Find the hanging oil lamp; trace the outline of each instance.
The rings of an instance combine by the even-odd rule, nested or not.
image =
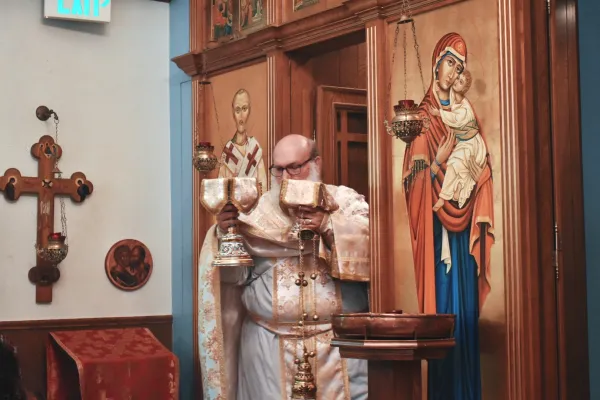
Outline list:
[[[61,196],[59,201],[60,205],[61,223],[62,231],[49,234],[45,245],[37,244],[36,251],[39,257],[53,266],[57,266],[68,256],[67,231],[67,225],[66,208],[64,198]],[[62,178],[62,173],[59,168],[56,154],[51,155],[55,158],[55,164],[52,172],[58,180]],[[59,119],[57,115],[54,111],[51,110],[48,112],[54,115],[55,133],[55,143],[58,143],[58,131]]]
[[[401,25],[405,25],[403,32],[404,66],[404,99],[399,101],[398,104],[393,107],[395,115],[390,123],[384,119],[384,125],[388,134],[397,138],[408,144],[421,134],[427,121],[419,111],[419,106],[412,100],[407,98],[407,59],[406,55],[407,35],[406,28],[407,24],[411,25],[418,64],[420,74],[424,92],[425,88],[418,46],[415,23],[410,10],[407,0],[403,0],[401,18],[398,22],[395,32],[394,47],[392,58],[392,72],[394,63],[399,31]],[[391,75],[390,77],[387,100],[389,105],[389,99],[391,95]]]
[[[216,169],[219,162],[217,157],[214,153],[214,147],[209,141],[201,141],[196,145],[193,160],[193,164],[197,171],[204,175],[206,175]],[[203,79],[198,82],[200,92],[199,97],[202,103],[204,100],[204,88],[211,83],[205,76]],[[217,120],[217,130],[219,130],[218,123],[218,118],[215,100],[213,95],[213,103],[215,112],[215,116]],[[203,104],[201,104],[199,109],[203,109]],[[200,122],[200,115],[198,119]]]
[[[55,266],[61,263],[66,257],[68,253],[68,245],[66,242],[66,236],[61,233],[63,232],[57,232],[49,235],[47,239],[47,244],[44,246],[38,247],[38,254],[42,259]]]
[[[405,143],[409,144],[423,131],[424,121],[422,116],[418,110],[419,108],[413,100],[400,100],[397,105],[394,105],[394,109],[395,115],[391,122],[391,128],[386,120],[384,124],[389,135],[393,135],[405,142]]]
[[[193,162],[194,167],[202,174],[207,174],[213,171],[216,167],[218,163],[218,159],[214,153],[214,146],[212,146],[210,142],[201,142],[196,145],[194,157]]]

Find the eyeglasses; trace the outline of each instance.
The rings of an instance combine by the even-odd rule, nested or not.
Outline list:
[[[269,169],[270,173],[275,177],[279,177],[283,176],[283,171],[287,171],[289,175],[296,175],[300,174],[303,167],[308,163],[314,160],[312,157],[304,162],[298,165],[293,165],[286,167],[281,167],[273,165]]]

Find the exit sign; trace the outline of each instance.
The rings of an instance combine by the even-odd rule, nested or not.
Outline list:
[[[111,12],[111,0],[45,0],[44,7],[44,17],[49,18],[75,20],[98,22],[110,22]]]

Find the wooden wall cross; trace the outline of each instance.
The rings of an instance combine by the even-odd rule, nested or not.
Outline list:
[[[31,147],[31,155],[38,160],[38,177],[23,177],[18,169],[10,168],[0,178],[0,191],[4,192],[6,198],[10,201],[16,201],[23,194],[37,195],[38,199],[37,206],[38,211],[37,218],[37,246],[45,246],[48,242],[48,236],[54,232],[54,214],[55,196],[70,196],[74,202],[83,202],[88,195],[92,193],[94,187],[82,172],[73,173],[69,179],[57,178],[55,169],[56,161],[62,156],[62,149],[51,136],[45,135]],[[36,265],[28,271],[29,280],[36,285],[36,303],[52,303],[52,285],[60,278],[59,269],[36,254]]]

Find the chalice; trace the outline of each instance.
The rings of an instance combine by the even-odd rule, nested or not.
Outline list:
[[[248,214],[253,210],[262,194],[262,188],[255,178],[244,178],[237,177],[233,178],[202,179],[200,193],[200,199],[202,204],[205,209],[215,216],[219,214],[227,204],[232,204],[240,212]],[[212,264],[218,267],[249,267],[254,266],[253,260],[247,251],[244,244],[243,238],[239,233],[236,225],[232,225],[224,235],[219,239],[219,250]]]

